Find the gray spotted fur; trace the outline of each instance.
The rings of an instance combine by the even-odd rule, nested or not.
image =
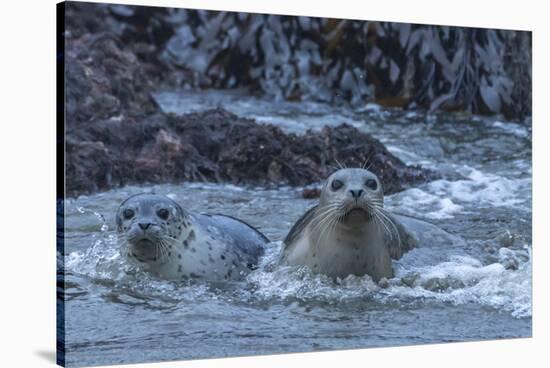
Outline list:
[[[195,278],[211,280],[229,280],[242,279],[250,270],[255,268],[264,252],[264,247],[269,241],[264,235],[249,225],[235,218],[222,215],[196,214],[184,210],[175,202],[168,197],[156,194],[140,194],[129,198],[122,203],[116,215],[118,233],[124,255],[144,269],[159,277],[172,280]],[[160,208],[170,209],[170,217],[165,221],[156,214]],[[159,239],[164,241],[164,256],[160,256],[156,249]],[[136,215],[130,219],[123,218],[125,209],[131,209]],[[153,240],[152,244],[138,242],[143,237],[149,237]],[[139,227],[139,222],[151,225],[145,230]]]

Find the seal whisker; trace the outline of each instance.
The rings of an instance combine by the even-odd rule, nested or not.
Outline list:
[[[333,211],[334,206],[331,206],[331,208],[324,211],[323,213],[323,217],[317,222],[313,224],[312,231],[316,233],[317,233],[319,229],[319,235],[316,240],[314,248],[315,247],[317,250],[319,242],[324,238],[324,235],[327,227],[334,219],[334,209]]]
[[[315,216],[316,217],[312,218],[312,221],[316,221],[318,217],[319,218],[320,218],[331,212],[332,212],[338,207],[337,204],[331,204],[322,209],[323,210],[316,211]]]
[[[366,157],[365,160],[361,166],[361,169],[365,169],[369,161],[369,157]]]
[[[340,169],[344,169],[347,167],[343,165],[335,158],[334,160],[335,160],[338,165],[339,165]]]
[[[159,258],[159,246],[156,244],[154,244],[155,252],[155,260],[158,260]]]
[[[379,208],[375,208],[374,212],[377,218],[385,228],[388,233],[393,240],[394,235],[393,234],[393,233],[388,226],[392,226],[389,224],[388,225],[388,220],[383,214]]]
[[[158,260],[161,262],[165,261],[164,260],[167,255],[165,249],[165,244],[163,239],[162,239],[157,242],[157,245],[156,245],[159,251],[159,256]]]
[[[333,217],[331,222],[329,224],[329,232],[328,236],[332,236],[334,233],[336,229],[337,223],[336,219]]]
[[[314,224],[313,222],[313,226],[312,230],[316,232],[318,230],[322,229],[330,219],[332,216],[333,211],[329,211],[320,216],[319,217],[318,221],[317,218]]]
[[[160,257],[159,259],[162,263],[167,257],[167,250],[166,245],[164,240],[160,240],[158,243],[158,245],[160,252]]]
[[[373,222],[376,228],[376,229],[379,233],[383,233],[384,229],[381,228],[381,223],[376,213],[373,213],[374,220]]]
[[[323,227],[322,227],[318,237],[317,238],[315,246],[315,249],[318,249],[319,242],[326,239],[325,236],[327,229],[333,218],[333,216],[327,216],[325,219]],[[330,234],[331,233],[327,234],[330,235]]]
[[[378,226],[380,226],[380,225],[384,228],[385,232],[389,234],[389,235],[393,240],[393,236],[390,230],[383,220],[381,219],[380,214],[376,211],[375,213],[374,211],[375,221]]]
[[[323,221],[323,220],[333,212],[337,206],[337,204],[331,204],[318,213],[315,214],[315,218],[314,216],[311,221],[315,227],[316,229]]]
[[[367,156],[365,164],[365,168],[364,166],[363,169],[368,170],[370,169],[373,163],[373,161],[371,161],[373,154],[374,156],[374,151],[371,151],[371,154]]]
[[[382,216],[380,217],[386,220],[385,221],[389,222],[389,223],[395,232],[397,238],[398,246],[402,245],[401,244],[401,239],[398,228],[397,227],[393,221],[388,215],[385,210],[380,207],[377,208],[378,213]]]
[[[169,259],[170,257],[170,246],[174,246],[176,242],[176,240],[171,238],[164,238],[162,241],[162,245],[164,252],[164,256]]]

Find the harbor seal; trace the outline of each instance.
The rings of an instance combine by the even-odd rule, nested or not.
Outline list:
[[[264,254],[264,247],[270,240],[253,227],[233,217],[216,214],[196,214],[184,209],[173,200],[163,195],[146,193],[134,195],[123,201],[118,209],[116,216],[117,231],[122,253],[131,261],[158,277],[171,280],[198,278],[215,281],[240,279],[257,266],[259,259]]]
[[[351,274],[359,276],[368,275],[375,281],[393,277],[392,259],[397,259],[415,246],[418,240],[396,217],[383,208],[383,187],[378,177],[367,169],[349,169],[336,170],[326,181],[321,192],[319,204],[307,211],[294,225],[284,240],[284,248],[281,260],[281,264],[307,266],[314,272],[325,274],[334,278],[343,278]]]

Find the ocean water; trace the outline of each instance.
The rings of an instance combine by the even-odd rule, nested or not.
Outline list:
[[[406,162],[436,169],[444,175],[441,179],[386,197],[385,206],[392,211],[421,218],[463,238],[464,245],[437,244],[416,248],[394,263],[396,273],[388,288],[382,289],[368,277],[351,277],[335,281],[301,268],[275,267],[282,240],[292,225],[316,200],[302,199],[301,188],[285,187],[270,189],[199,183],[132,186],[66,200],[65,254],[58,257],[65,270],[66,361],[69,366],[127,363],[402,345],[531,337],[531,205],[532,197],[531,132],[529,126],[473,116],[452,114],[429,115],[381,108],[372,104],[358,110],[313,103],[276,102],[226,93],[162,92],[155,96],[163,110],[182,113],[220,106],[237,114],[299,134],[310,128],[319,129],[326,125],[351,124],[381,140],[392,152]],[[272,241],[259,269],[253,271],[244,281],[226,283],[172,282],[156,279],[128,264],[117,249],[114,215],[121,201],[131,194],[152,190],[168,195],[190,211],[228,213],[247,221],[265,233]],[[402,279],[415,280],[411,288]]]

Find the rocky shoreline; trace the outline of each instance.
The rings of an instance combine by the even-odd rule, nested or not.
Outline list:
[[[408,166],[392,154],[377,140],[351,126],[343,124],[336,127],[326,127],[320,132],[309,131],[304,135],[286,134],[277,126],[261,124],[235,115],[222,109],[217,109],[179,116],[163,113],[151,97],[156,88],[163,86],[168,70],[148,52],[145,43],[128,43],[114,32],[92,32],[68,26],[64,58],[67,73],[65,110],[66,142],[66,195],[72,197],[132,184],[196,181],[213,182],[272,187],[282,185],[303,186],[321,181],[340,164],[347,166],[361,166],[368,160],[370,169],[382,178],[387,195],[435,178],[437,174],[420,167]],[[316,190],[303,192],[305,196],[316,196]]]
[[[99,120],[79,129],[68,131],[66,139],[66,194],[71,196],[105,190],[129,184],[196,181],[272,187],[280,185],[303,186],[321,181],[338,167],[337,161],[346,166],[355,167],[363,165],[368,160],[370,169],[381,177],[387,195],[437,177],[436,173],[416,166],[408,166],[392,154],[376,139],[346,124],[334,128],[326,127],[320,132],[309,132],[304,135],[286,134],[277,126],[258,124],[253,120],[241,118],[222,109],[216,109],[179,116],[158,112],[139,120],[127,119],[112,119]],[[315,196],[315,192],[307,191],[303,195]]]

